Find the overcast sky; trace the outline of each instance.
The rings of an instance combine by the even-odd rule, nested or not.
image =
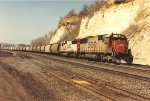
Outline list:
[[[24,44],[29,44],[31,40],[43,35],[47,33],[51,30],[55,30],[57,27],[60,17],[66,15],[71,9],[75,9],[77,12],[82,9],[82,5],[87,4],[89,5],[93,2],[89,0],[73,0],[69,1],[65,0],[51,0],[43,1],[31,0],[33,1],[25,0],[19,0],[15,1],[11,0],[0,0],[0,42],[3,42],[17,44],[21,43]]]

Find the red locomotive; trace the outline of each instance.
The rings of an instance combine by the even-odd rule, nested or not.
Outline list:
[[[112,34],[110,37],[109,46],[112,48],[113,58],[115,62],[120,62],[121,60],[121,59],[127,62],[127,64],[131,64],[133,61],[133,57],[131,53],[131,49],[128,49],[128,44],[129,44],[126,37],[124,35],[120,34]]]

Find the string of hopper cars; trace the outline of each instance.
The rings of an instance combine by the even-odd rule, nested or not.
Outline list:
[[[85,38],[80,39],[76,39],[67,41],[64,41],[60,43],[51,44],[39,46],[18,47],[5,47],[4,49],[12,50],[17,51],[37,52],[45,53],[49,53],[63,56],[64,55],[69,56],[67,57],[85,58],[90,56],[97,60],[101,62],[108,62],[121,63],[121,60],[123,60],[128,64],[132,64],[133,60],[133,57],[131,53],[131,49],[127,48],[129,43],[127,39],[124,35],[120,34],[113,34],[113,33],[109,35],[101,35],[93,36],[89,36]]]

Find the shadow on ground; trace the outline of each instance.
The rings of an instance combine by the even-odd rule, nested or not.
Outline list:
[[[13,53],[12,52],[4,51],[0,50],[0,57],[9,57],[13,56]]]
[[[4,63],[1,60],[0,62],[0,66],[15,78],[21,83],[28,93],[29,95],[33,96],[36,101],[62,101],[57,97],[56,99],[56,96],[54,92],[49,89],[47,89],[43,83],[38,80],[38,78],[35,78],[32,74],[28,73],[24,73],[15,69],[15,68],[9,65]]]

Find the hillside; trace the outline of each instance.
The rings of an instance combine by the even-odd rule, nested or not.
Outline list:
[[[71,40],[77,37],[78,37],[78,35],[81,23],[81,17],[75,16],[70,16],[72,17],[67,17],[65,18],[59,23],[58,28],[54,34],[55,35],[52,35],[50,42],[51,43],[55,43],[60,42],[64,40]]]
[[[147,44],[150,44],[150,36],[149,32],[150,28],[150,1],[148,0],[128,0],[128,2],[117,4],[114,3],[113,0],[108,0],[104,6],[93,14],[92,15],[90,14],[86,16],[77,16],[69,17],[60,22],[58,28],[51,39],[50,43],[55,43],[60,42],[64,40],[70,40],[74,38],[83,38],[87,36],[91,36],[104,34],[117,33],[124,34],[129,38],[130,44],[134,58],[134,63],[138,63],[141,64],[150,65],[150,55],[149,57],[150,46]]]

